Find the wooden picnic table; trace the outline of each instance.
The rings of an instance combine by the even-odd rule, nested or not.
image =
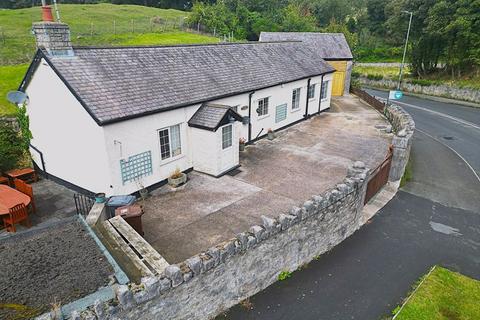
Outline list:
[[[9,209],[17,205],[22,203],[27,207],[30,203],[30,197],[8,186],[4,185],[0,185],[0,216],[9,214]]]

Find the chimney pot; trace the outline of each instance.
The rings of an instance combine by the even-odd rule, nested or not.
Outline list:
[[[54,21],[51,7],[47,5],[43,6],[42,7],[42,21],[47,22],[52,22]]]

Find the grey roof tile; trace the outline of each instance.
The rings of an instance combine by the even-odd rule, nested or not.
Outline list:
[[[71,58],[49,57],[50,61],[72,89],[81,99],[90,113],[102,124],[206,101],[221,97],[249,91],[333,71],[332,67],[328,65],[316,51],[301,42],[256,43],[144,47],[82,48],[74,48],[75,56]]]
[[[353,57],[349,46],[343,33],[328,33],[306,32],[261,32],[259,41],[302,41],[312,45],[317,50],[324,59],[352,59]]]

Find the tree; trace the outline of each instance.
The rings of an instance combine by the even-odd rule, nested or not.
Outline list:
[[[334,33],[343,33],[352,51],[354,51],[358,44],[358,38],[356,33],[353,33],[349,31],[347,25],[344,23],[339,23],[334,19],[332,19],[327,27],[323,28],[321,32]]]
[[[315,30],[316,20],[314,16],[312,16],[308,8],[302,8],[298,5],[294,4],[290,4],[282,10],[282,20],[281,27],[282,31],[295,31],[299,32],[304,31],[306,32]]]

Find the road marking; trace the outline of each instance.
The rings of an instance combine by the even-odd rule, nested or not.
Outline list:
[[[474,169],[465,158],[454,149],[448,145],[439,140],[431,135],[422,130],[418,128],[415,128],[415,130],[420,132],[434,140],[439,143],[450,149],[452,151],[468,166],[475,176],[480,183],[480,178],[476,171]]]
[[[403,105],[416,109],[431,113],[454,121],[474,128],[480,130],[480,126],[462,119],[451,116],[440,112],[431,110],[427,108],[419,107],[419,106],[403,102],[397,101],[391,101],[391,103],[403,104]],[[386,101],[386,99],[384,98],[378,97],[381,99]]]

